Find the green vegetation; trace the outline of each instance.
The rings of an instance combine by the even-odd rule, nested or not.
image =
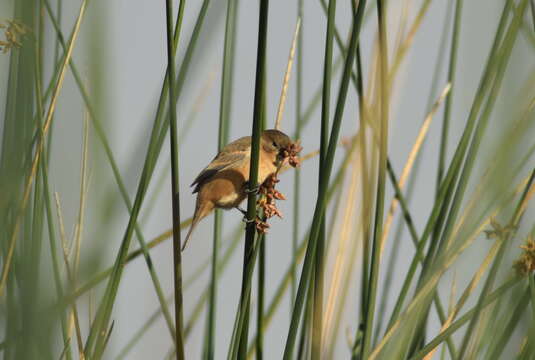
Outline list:
[[[76,48],[108,40],[92,28],[99,14],[111,5],[103,1],[77,0],[75,11],[62,0],[6,0],[11,13],[0,15],[1,106],[0,189],[0,350],[2,359],[128,359],[141,349],[171,358],[236,359],[268,358],[301,359],[535,359],[535,230],[533,196],[535,192],[535,2],[531,0],[499,0],[498,17],[483,19],[493,32],[469,34],[468,21],[476,16],[472,2],[457,0],[449,2],[435,46],[413,52],[438,1],[330,0],[286,2],[290,44],[274,37],[280,3],[258,0],[252,8],[243,1],[151,1],[165,16],[159,39],[166,68],[158,79],[160,92],[142,142],[134,145],[128,130],[118,136],[107,121],[109,101],[102,54],[92,52],[82,65]],[[195,253],[194,269],[181,252],[181,232],[190,224],[180,184],[190,179],[181,160],[214,78],[196,64],[201,50],[212,52],[214,41],[221,41],[215,71],[219,86],[215,102],[219,117],[209,120],[218,140],[205,151],[214,152],[229,143],[233,123],[253,137],[246,219],[233,229],[220,209],[214,213],[213,240],[204,242],[205,253]],[[258,234],[253,218],[265,216],[256,208],[261,130],[279,123],[305,144],[318,144],[301,154],[301,168],[286,178],[292,216],[281,220],[288,231]],[[427,93],[416,96],[422,122],[401,118],[397,112],[410,84],[425,77],[408,65],[423,58],[434,69]],[[255,58],[253,103],[240,100],[237,79],[246,76],[235,67],[240,57]],[[72,169],[59,161],[58,151],[79,155],[79,176],[67,180],[76,185],[77,196],[69,199],[58,189]],[[171,222],[156,234],[146,224],[159,198],[167,192]],[[69,117],[83,131],[66,135],[59,127],[67,92],[80,103],[80,114]],[[220,314],[224,299],[223,275],[230,276],[241,289],[231,317]],[[286,73],[273,73],[272,44],[288,46],[290,53]],[[121,294],[132,299],[154,296],[159,305],[151,314],[134,312]],[[270,83],[283,79],[277,123],[269,117]],[[127,142],[135,151],[132,169],[125,169],[115,143]],[[155,264],[158,246],[174,238],[167,268]],[[142,326],[122,337],[119,310]],[[125,280],[139,257],[148,277]],[[167,348],[151,350],[145,335],[154,330]],[[286,244],[287,253],[279,257],[270,252],[270,241]],[[148,282],[153,293],[132,292],[131,282]],[[241,32],[254,34],[255,46],[240,47]],[[310,72],[314,59],[306,58],[308,53],[323,53],[320,66]],[[305,41],[321,25],[324,38]],[[469,59],[474,40],[484,52]],[[95,179],[113,187],[95,192]],[[468,63],[477,63],[477,74],[466,75]],[[436,159],[434,168],[424,168],[425,157]],[[243,18],[254,19],[255,28],[246,28]],[[420,191],[431,196],[415,205]],[[314,25],[312,10],[325,20]],[[285,102],[295,107],[283,116]],[[477,80],[469,87],[461,77]],[[203,85],[197,97],[188,94]],[[269,268],[275,260],[281,269]]]

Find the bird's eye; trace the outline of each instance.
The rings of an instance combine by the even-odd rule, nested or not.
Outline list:
[[[272,144],[276,149],[278,146],[276,142],[274,141],[273,140]]]

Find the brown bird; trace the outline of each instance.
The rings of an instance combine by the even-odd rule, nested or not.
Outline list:
[[[198,193],[196,202],[196,206],[191,225],[182,247],[183,251],[197,224],[215,208],[229,209],[236,208],[242,212],[238,205],[247,197],[247,191],[250,168],[251,136],[247,136],[238,139],[226,145],[210,163],[196,178],[190,186],[195,186],[193,193]],[[258,181],[260,185],[271,175],[275,173],[283,158],[282,152],[293,144],[291,139],[281,131],[273,129],[263,131],[261,136]]]

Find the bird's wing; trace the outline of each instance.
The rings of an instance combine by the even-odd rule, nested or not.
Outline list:
[[[246,161],[249,157],[249,152],[235,152],[231,153],[221,154],[217,156],[203,171],[210,171],[214,170],[219,172],[220,171],[236,168],[243,166],[244,161]]]
[[[229,153],[240,152],[249,152],[250,150],[251,142],[251,138],[250,136],[246,136],[238,139],[228,144],[221,149],[218,155],[218,156]]]
[[[248,161],[249,156],[249,152],[234,152],[230,153],[229,152],[225,153],[220,153],[205,169],[204,168],[191,185],[192,186],[197,185],[192,193],[198,192],[200,186],[219,172],[222,171],[240,167],[244,165],[244,161]]]

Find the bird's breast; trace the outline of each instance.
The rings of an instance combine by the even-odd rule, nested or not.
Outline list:
[[[219,207],[228,208],[234,207],[236,203],[239,203],[239,197],[237,192],[230,192],[222,196],[217,200],[217,204]]]
[[[275,155],[269,154],[270,155],[265,155],[260,158],[259,170],[258,179],[258,183],[261,184],[265,181],[268,176],[274,173],[275,173],[276,169],[277,169],[275,165],[276,157],[276,153]]]

